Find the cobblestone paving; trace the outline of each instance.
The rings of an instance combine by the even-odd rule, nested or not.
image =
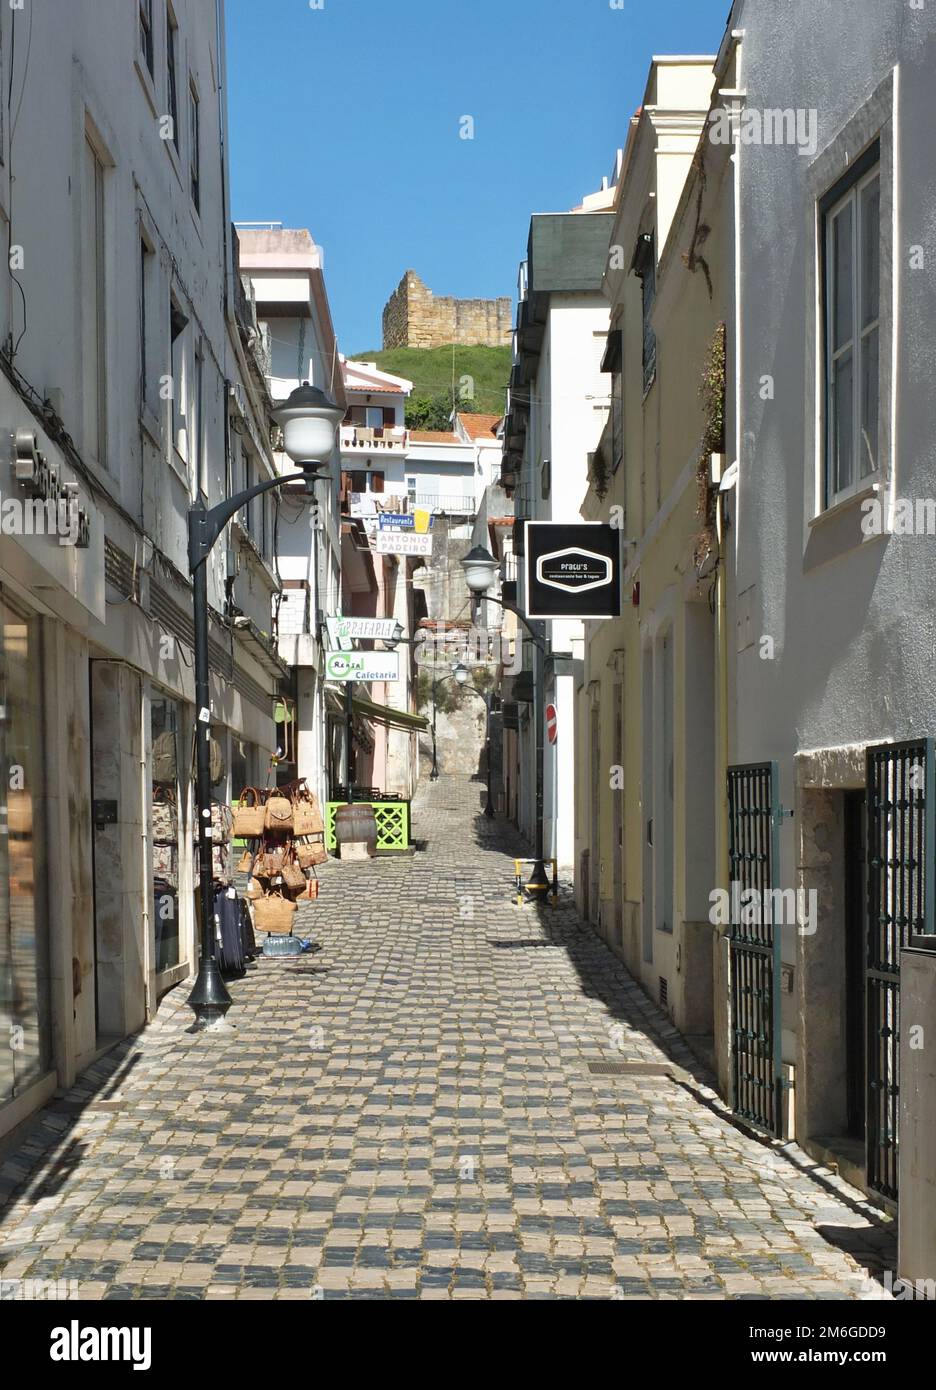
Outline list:
[[[674,1030],[567,902],[555,910],[513,907],[510,855],[524,850],[510,829],[479,817],[479,784],[453,776],[425,786],[414,806],[415,834],[427,843],[416,856],[324,867],[321,899],[303,910],[321,950],[294,960],[263,960],[232,987],[234,1032],[193,1037],[182,985],[163,1001],[155,1024],[107,1055],[46,1110],[30,1134],[0,1165],[0,1263],[3,1280],[72,1280],[78,1299],[539,1298],[855,1298],[876,1296],[865,1269],[893,1268],[890,1228],[851,1189],[796,1148],[763,1144],[736,1127]],[[675,1073],[593,1074],[587,1064],[605,1061],[675,1066]]]

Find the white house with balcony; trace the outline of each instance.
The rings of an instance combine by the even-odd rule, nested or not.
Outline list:
[[[374,516],[382,510],[399,511],[426,509],[437,515],[471,518],[475,513],[489,473],[493,473],[495,453],[499,461],[499,441],[490,434],[495,416],[457,416],[452,431],[407,430],[405,423],[405,407],[414,383],[382,371],[373,363],[342,360],[348,414],[340,430],[343,483],[352,515]],[[481,429],[473,436],[471,428],[457,427],[460,420],[483,420],[489,438]]]
[[[337,444],[327,476],[316,484],[316,508],[309,508],[302,487],[271,494],[271,524],[276,570],[281,586],[273,617],[280,657],[293,669],[293,692],[280,702],[278,739],[281,761],[277,772],[281,781],[303,776],[323,803],[328,793],[329,720],[335,718],[325,692],[323,626],[325,618],[341,612],[340,457]],[[345,406],[343,378],[323,275],[321,252],[307,229],[286,229],[275,223],[258,225],[238,224],[241,269],[255,308],[258,330],[268,354],[268,382],[274,402],[282,402],[303,380],[321,388],[341,405]],[[279,472],[292,473],[296,468],[284,453],[274,454]]]

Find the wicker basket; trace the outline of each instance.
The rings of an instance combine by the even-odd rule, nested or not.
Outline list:
[[[318,800],[312,794],[308,793],[295,802],[293,810],[293,830],[296,837],[324,833],[324,824]]]
[[[280,894],[276,893],[254,900],[253,904],[254,922],[256,930],[277,934],[291,934],[297,908],[295,903],[289,901]]]
[[[281,872],[284,883],[289,890],[303,890],[306,885],[305,875],[294,852],[287,854],[284,858]]]
[[[288,798],[278,795],[269,796],[264,808],[265,818],[265,830],[277,832],[293,832],[293,804]]]
[[[317,866],[326,863],[328,859],[328,853],[323,842],[315,843],[301,843],[296,846],[296,854],[300,866],[305,869]]]
[[[262,837],[265,827],[265,808],[261,801],[260,794],[256,788],[245,788],[241,793],[238,806],[235,810],[233,830],[236,838],[243,839]],[[252,798],[251,802],[246,801],[248,797]]]

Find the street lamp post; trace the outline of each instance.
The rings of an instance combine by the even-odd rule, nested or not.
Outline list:
[[[219,1025],[232,1001],[222,978],[215,951],[211,889],[213,875],[212,848],[210,753],[211,726],[207,560],[214,545],[232,516],[255,497],[294,481],[304,482],[307,493],[314,497],[317,473],[331,454],[341,411],[321,390],[304,382],[273,416],[283,426],[285,451],[302,471],[265,480],[209,508],[200,497],[188,510],[188,560],[193,583],[195,708],[196,714],[195,796],[197,813],[200,890],[196,898],[196,919],[200,928],[200,963],[195,983],[187,1002],[195,1014],[195,1029],[199,1031]]]
[[[541,621],[529,621],[515,608],[488,593],[496,578],[499,568],[497,560],[481,546],[475,546],[461,561],[467,586],[477,600],[491,602],[514,614],[527,630],[534,643],[534,691],[533,712],[535,735],[535,826],[534,865],[527,887],[531,892],[546,893],[550,885],[545,865],[544,808],[544,767],[545,665],[547,639],[545,623]]]

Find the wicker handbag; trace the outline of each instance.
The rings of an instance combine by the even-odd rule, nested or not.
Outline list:
[[[237,863],[236,868],[238,872],[250,872],[252,868],[254,860],[254,856],[249,849],[245,849]]]
[[[293,812],[293,828],[295,836],[303,836],[324,833],[324,824],[319,804],[317,798],[311,793],[303,791],[294,803]]]
[[[233,827],[235,837],[243,839],[262,837],[265,826],[265,808],[262,803],[261,794],[256,788],[248,787],[241,792],[238,806],[234,809]]]
[[[272,850],[264,850],[258,853],[254,861],[253,870],[255,876],[262,878],[271,878],[282,873],[285,852],[282,848]]]
[[[298,861],[294,850],[284,856],[281,872],[284,884],[288,889],[295,890],[305,889],[306,885],[305,875]]]
[[[257,930],[279,934],[291,934],[294,918],[298,907],[277,892],[254,900],[253,904],[254,924]]]
[[[304,869],[311,868],[326,863],[329,857],[323,841],[309,843],[301,843],[296,846],[296,854],[300,867]]]
[[[293,804],[288,798],[281,795],[271,795],[267,800],[264,808],[265,816],[264,829],[270,831],[288,833],[293,831]]]
[[[262,886],[257,878],[251,877],[248,881],[244,894],[244,897],[251,902],[255,901],[263,897],[263,890]]]

